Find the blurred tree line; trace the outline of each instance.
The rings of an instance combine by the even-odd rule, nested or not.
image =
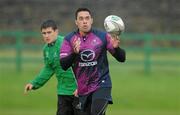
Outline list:
[[[74,21],[75,17],[74,14],[75,10],[79,7],[86,7],[90,8],[93,13],[94,19],[94,26],[98,28],[103,29],[103,22],[105,17],[111,14],[118,15],[124,20],[126,28],[126,32],[135,32],[142,33],[146,32],[155,33],[180,33],[180,22],[179,24],[180,16],[180,0],[0,0],[0,30],[24,30],[39,31],[39,27],[43,20],[50,19],[54,19],[59,26],[60,31],[65,32],[69,32],[75,29]]]

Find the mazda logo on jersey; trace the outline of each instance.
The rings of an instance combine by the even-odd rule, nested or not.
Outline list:
[[[87,62],[88,61],[92,61],[94,59],[95,55],[94,51],[92,50],[85,50],[81,52],[81,54],[80,52],[81,60]]]
[[[92,50],[87,49],[89,50],[84,50],[80,53],[80,57],[82,61],[85,61],[83,62],[79,62],[79,66],[82,67],[89,66],[93,66],[97,65],[97,61],[95,61],[97,60],[93,61],[95,57],[95,52]]]

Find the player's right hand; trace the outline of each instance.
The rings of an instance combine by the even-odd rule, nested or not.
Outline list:
[[[73,94],[74,94],[75,97],[78,97],[78,90],[76,89]]]
[[[27,83],[29,84],[26,84],[24,91],[24,94],[27,94],[28,91],[32,90],[33,86],[31,83]]]
[[[76,38],[75,40],[74,38],[73,44],[73,48],[75,53],[78,54],[80,49],[80,45],[81,43],[80,38]]]

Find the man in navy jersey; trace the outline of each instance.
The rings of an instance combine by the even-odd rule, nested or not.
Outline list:
[[[107,51],[109,51],[112,55],[114,57],[120,62],[125,62],[125,51],[119,47],[120,42],[117,35],[115,38],[106,32],[103,32],[98,30],[92,29],[93,18],[90,10],[86,8],[78,8],[75,14],[75,23],[79,29],[67,35],[64,40],[61,47],[60,52],[60,62],[63,69],[65,70],[72,66],[75,76],[77,80],[78,88],[78,92],[81,110],[84,112],[83,115],[104,115],[108,104],[112,104],[111,91],[112,86],[111,79],[109,73],[109,68],[107,56]]]

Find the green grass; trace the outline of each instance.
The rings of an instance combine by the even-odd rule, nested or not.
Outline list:
[[[0,115],[26,115],[24,114],[33,115],[42,115],[40,114],[50,115],[55,114],[56,108],[56,81],[54,77],[43,87],[40,89],[36,91],[29,92],[29,94],[28,95],[24,95],[24,87],[26,83],[34,77],[40,68],[39,66],[37,67],[34,66],[33,69],[30,67],[25,70],[21,73],[17,73],[15,70],[6,68],[7,70],[1,68],[0,81],[0,91],[1,89],[0,98]]]
[[[180,113],[180,66],[166,65],[152,65],[151,72],[149,75],[144,72],[143,60],[144,58],[142,53],[127,53],[127,63],[120,64],[110,57],[110,72],[113,85],[112,95],[114,104],[108,106],[107,115],[179,115]],[[1,62],[0,65],[0,115],[55,115],[56,111],[57,96],[56,95],[56,80],[53,76],[48,83],[43,87],[35,91],[29,92],[27,96],[23,94],[25,84],[30,80],[34,78],[39,71],[42,66],[42,61],[38,63],[23,63],[23,69],[21,73],[16,72],[15,63],[11,63]],[[156,54],[152,56],[154,60],[165,59],[163,60],[169,59],[169,55],[173,56],[173,60],[179,61],[180,55],[176,55],[177,54]],[[23,53],[24,57],[30,57],[26,54],[28,54],[32,57],[41,57],[41,53],[39,51],[35,54]],[[142,64],[138,64],[131,65],[128,61],[133,59],[142,61]],[[9,55],[4,52],[0,57],[9,57]]]
[[[123,64],[117,64],[113,63],[115,64],[110,64],[111,76],[113,84],[113,90],[112,92],[114,104],[108,107],[107,115],[178,115],[180,112],[180,86],[179,81],[180,71],[177,69],[166,71],[161,70],[157,68],[153,70],[151,74],[147,75],[143,71],[140,67],[129,68],[129,67]],[[33,79],[38,72],[42,65],[33,63],[28,66],[26,65],[23,66],[24,70],[20,73],[16,72],[14,67],[4,67],[0,66],[1,71],[0,74],[0,91],[1,89],[0,98],[0,115],[45,115],[51,115],[55,114],[56,110],[56,103],[57,99],[56,94],[56,80],[53,76],[50,81],[43,87],[37,91],[33,91],[26,95],[23,94],[24,86],[29,80]]]

